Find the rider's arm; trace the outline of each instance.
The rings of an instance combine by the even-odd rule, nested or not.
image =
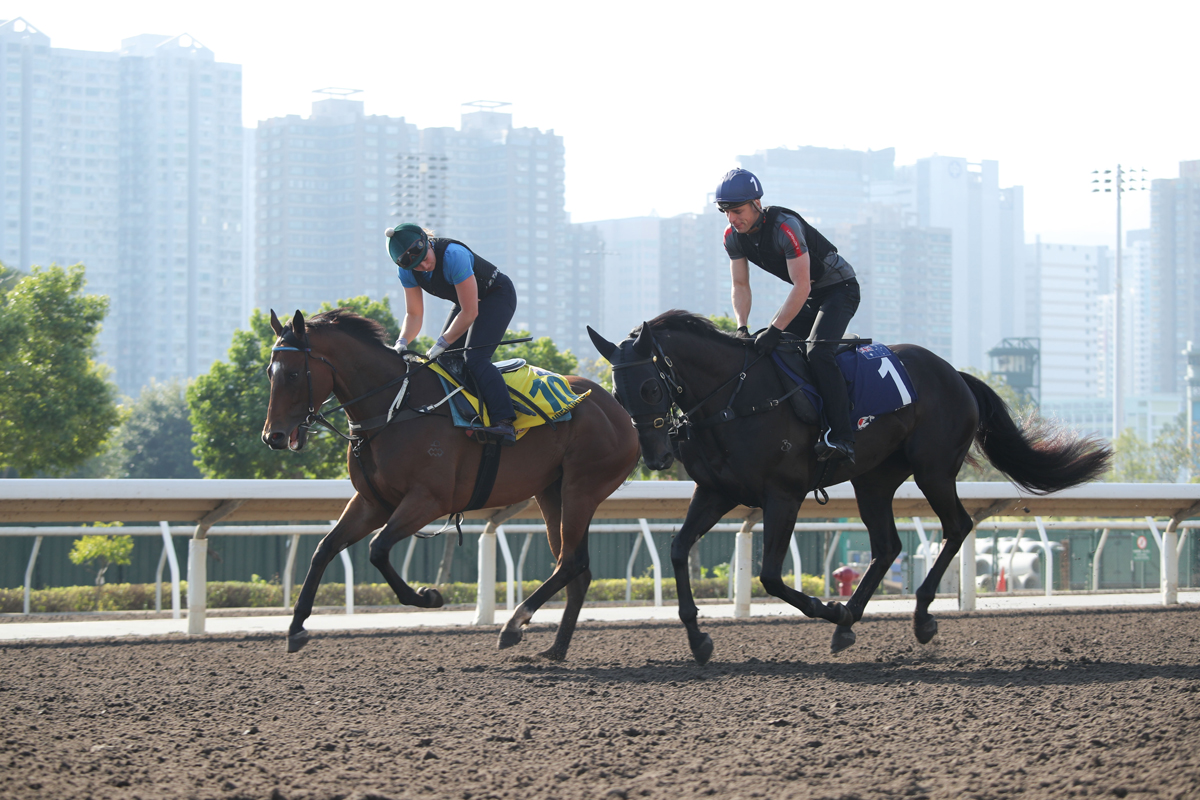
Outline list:
[[[418,287],[405,287],[404,293],[405,301],[405,313],[400,336],[407,342],[412,342],[419,335],[423,322],[423,290]]]
[[[749,277],[748,259],[744,258],[731,259],[730,266],[732,282],[731,298],[736,322],[738,327],[746,327],[752,303],[752,295]]]
[[[804,252],[799,257],[786,260],[789,275],[794,285],[772,321],[773,326],[784,331],[799,313],[810,293],[810,261],[808,252]]]
[[[455,342],[465,334],[478,316],[478,306],[479,300],[477,283],[473,273],[463,281],[455,285],[460,311],[455,317],[449,328],[442,333],[442,337],[449,343]]]

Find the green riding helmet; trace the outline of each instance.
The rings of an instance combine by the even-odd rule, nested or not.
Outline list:
[[[388,252],[393,261],[402,269],[409,270],[425,258],[429,245],[429,238],[423,228],[415,224],[407,223],[386,230]]]

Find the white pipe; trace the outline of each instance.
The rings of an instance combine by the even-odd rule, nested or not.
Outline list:
[[[510,613],[515,607],[514,599],[515,595],[515,573],[513,557],[509,547],[503,526],[497,526],[496,531],[497,540],[500,546],[506,569],[506,608]]]
[[[633,547],[627,563],[626,577],[627,581],[626,590],[626,602],[631,602],[632,596],[632,577],[635,560],[642,543],[642,535],[635,536]]]
[[[794,582],[794,589],[798,591],[802,591],[802,564],[795,532],[793,532],[789,540],[789,548],[793,562]]]
[[[165,521],[160,521],[160,527],[164,544],[164,553],[170,568],[172,588],[171,587],[172,619],[181,619],[181,596],[180,571],[171,536],[171,530],[169,524]],[[160,558],[158,581],[159,591],[159,597],[161,597],[161,572],[162,566]],[[160,603],[157,610],[161,610]]]
[[[660,557],[657,551],[648,523],[647,519],[639,519],[639,523],[642,531],[642,536],[644,539],[654,567],[654,604],[657,608],[662,606],[662,567]]]
[[[283,608],[291,608],[291,594],[294,583],[294,574],[296,555],[300,537],[300,533],[294,533],[291,538],[288,547],[288,551],[286,559],[283,580]]]
[[[975,610],[976,604],[976,531],[974,527],[961,544],[960,557],[959,611],[969,612]]]
[[[1045,590],[1045,596],[1049,597],[1053,595],[1054,573],[1053,556],[1051,547],[1042,518],[1039,516],[1035,516],[1035,521],[1038,528],[1040,537],[1045,554],[1046,566],[1046,572],[1044,584]]]
[[[918,583],[918,586],[923,584],[929,573],[931,566],[931,550],[929,540],[919,517],[913,517],[913,524],[919,538],[923,557],[923,566],[921,579]]]
[[[519,558],[516,575],[517,581],[516,589],[517,593],[517,603],[523,602],[523,572],[529,550],[534,537],[534,532],[530,531],[526,535]]]
[[[495,620],[496,542],[495,526],[489,521],[480,537],[478,556],[477,602],[476,611],[472,624],[477,625],[493,625]]]
[[[1102,557],[1108,538],[1110,529],[1106,527],[1102,531],[1093,559],[1092,591],[1098,591],[1100,587]]]
[[[1178,564],[1178,549],[1176,528],[1179,521],[1176,517],[1172,517],[1165,528],[1160,546],[1160,583],[1163,605],[1173,605],[1178,604],[1179,571]]]
[[[832,596],[831,587],[831,583],[832,579],[831,575],[832,569],[831,564],[833,556],[837,549],[841,534],[841,530],[837,530],[834,534],[826,550],[824,561],[824,573],[823,577],[824,581],[825,595],[827,598]]]
[[[745,618],[750,616],[752,570],[753,564],[752,556],[753,528],[762,517],[762,509],[755,509],[745,520],[735,537],[737,563],[734,572],[734,618]]]
[[[31,584],[32,576],[35,565],[42,542],[43,537],[39,535],[35,539],[25,573],[24,588],[24,596],[23,613],[26,615],[30,614],[31,608]]]
[[[345,612],[348,616],[354,614],[354,573],[352,563],[349,554],[347,550],[342,550],[339,554],[342,562],[345,574]]]
[[[409,536],[409,544],[406,550],[405,557],[402,564],[401,575],[401,580],[408,584],[408,574],[417,541],[417,536]]]
[[[190,538],[189,543],[188,584],[188,634],[193,635],[203,634],[205,630],[207,586],[207,540],[203,538]]]
[[[167,558],[167,547],[164,546],[159,559],[155,575],[155,598],[156,612],[161,612],[162,608],[162,574]]]
[[[1145,518],[1149,529],[1157,546],[1161,549],[1163,545],[1163,539],[1157,527],[1156,521],[1153,517],[1147,516]]]
[[[1019,544],[1025,532],[1025,528],[1019,528],[1014,541],[1012,544],[1008,560],[1006,576],[1007,586],[1007,593],[1014,593],[1015,589],[1015,583],[1013,573],[1013,560]]]

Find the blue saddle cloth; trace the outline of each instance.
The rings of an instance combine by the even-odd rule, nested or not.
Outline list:
[[[884,344],[872,343],[838,355],[836,361],[847,381],[849,395],[852,405],[852,418],[858,430],[865,429],[877,416],[895,411],[916,401],[917,395],[906,370],[899,358]]]

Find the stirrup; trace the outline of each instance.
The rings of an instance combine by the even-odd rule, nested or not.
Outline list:
[[[815,448],[818,461],[827,461],[833,459],[846,459],[852,466],[855,461],[854,442],[830,442],[829,437],[830,430],[826,429],[824,436],[819,438]]]
[[[505,421],[501,421],[491,426],[473,426],[468,429],[468,433],[479,440],[478,434],[483,434],[496,437],[501,445],[508,446],[515,444],[516,438],[516,432],[512,422]]]

